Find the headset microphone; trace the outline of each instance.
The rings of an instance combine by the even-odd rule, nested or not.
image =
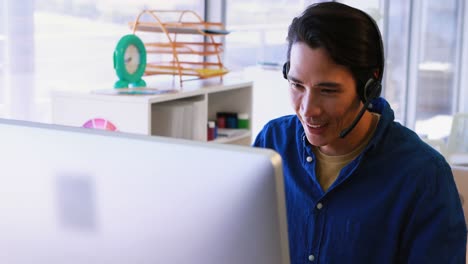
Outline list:
[[[353,130],[362,117],[366,109],[370,103],[370,101],[367,101],[361,109],[357,116],[353,121],[351,125],[345,129],[343,129],[340,133],[340,138],[343,138]]]
[[[371,78],[372,79],[369,79],[365,86],[364,91],[370,91],[370,94],[364,99],[366,100],[363,106],[356,117],[353,121],[350,126],[344,129],[340,132],[340,138],[343,138],[351,132],[355,127],[362,117],[366,110],[369,106],[372,100],[376,98],[380,93],[381,89],[381,83],[375,79]]]

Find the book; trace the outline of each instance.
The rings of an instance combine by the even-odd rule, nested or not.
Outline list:
[[[250,131],[247,129],[241,129],[233,128],[235,129],[227,128],[219,128],[217,129],[218,135],[218,137],[226,137],[230,138],[244,135]]]
[[[154,120],[152,127],[152,134],[169,137],[180,138],[203,141],[206,141],[206,115],[207,117],[205,102],[203,99],[182,99],[174,101],[161,103],[152,107],[152,116]]]

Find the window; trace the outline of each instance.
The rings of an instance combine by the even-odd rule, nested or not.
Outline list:
[[[309,5],[317,1],[286,0],[282,1],[258,0],[227,0],[226,26],[233,32],[226,37],[226,44],[225,63],[230,70],[238,70],[244,67],[259,64],[263,64],[282,65],[286,59],[286,52],[287,48],[286,41],[288,27],[294,17],[298,15]]]
[[[447,137],[450,131],[451,115],[457,111],[457,103],[456,92],[459,88],[458,84],[459,74],[460,40],[460,13],[462,9],[458,0],[432,1],[420,1],[414,15],[417,20],[413,25],[420,29],[412,36],[414,40],[413,47],[414,57],[410,65],[413,69],[411,76],[415,78],[411,84],[415,85],[409,89],[415,89],[408,99],[415,104],[409,109],[408,118],[408,125],[415,125],[416,132],[431,138]]]
[[[106,87],[112,87],[117,78],[113,68],[112,54],[116,44],[123,35],[131,33],[127,23],[133,21],[142,9],[190,9],[195,11],[203,17],[204,0],[175,0],[171,1],[125,0],[108,1],[104,0],[24,0],[20,1],[8,0],[0,0],[0,19],[5,20],[0,23],[0,65],[5,65],[0,70],[0,82],[4,82],[2,72],[8,72],[8,85],[0,86],[0,102],[4,107],[5,111],[0,111],[0,116],[39,121],[48,121],[50,109],[50,94],[52,90],[79,90],[86,91]],[[7,56],[2,55],[6,44],[8,48]]]
[[[383,85],[384,88],[383,95],[390,103],[395,113],[395,119],[404,122],[405,120],[407,92],[408,68],[409,37],[410,13],[410,2],[398,0],[396,1],[392,1],[388,7],[387,23],[385,23],[387,29],[384,38],[386,39],[385,52],[386,57],[385,74]]]

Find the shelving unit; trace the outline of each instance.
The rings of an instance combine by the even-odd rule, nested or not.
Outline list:
[[[238,112],[247,113],[252,118],[252,82],[239,77],[227,74],[221,83],[215,79],[199,80],[187,83],[183,90],[177,92],[157,95],[110,95],[90,93],[83,93],[64,91],[54,91],[52,95],[52,123],[80,127],[91,120],[96,119],[105,120],[115,126],[117,131],[157,136],[178,137],[201,141],[207,141],[207,120],[216,120],[216,112]],[[251,128],[244,133],[231,138],[221,138],[211,142],[233,144],[250,145],[252,140]],[[187,107],[191,120],[180,125],[181,119],[173,115],[164,115],[165,107],[179,107],[178,111],[187,111]],[[173,89],[173,87],[160,84],[158,89]],[[177,131],[177,127],[183,127],[183,131],[188,131],[188,135]]]
[[[145,75],[156,75],[161,74],[179,76],[180,86],[182,87],[184,79],[183,76],[191,76],[190,78],[202,79],[214,77],[221,77],[229,72],[224,66],[222,62],[221,55],[223,51],[223,46],[222,37],[228,33],[222,23],[205,22],[197,13],[189,10],[175,11],[177,10],[143,10],[137,17],[135,21],[128,23],[134,35],[142,32],[160,34],[159,40],[147,40],[143,39],[147,53],[147,64]]]

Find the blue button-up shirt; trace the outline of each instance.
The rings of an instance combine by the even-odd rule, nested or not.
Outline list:
[[[394,121],[394,114],[388,103],[382,97],[373,101],[373,111],[382,114],[379,123],[371,141],[362,153],[354,160],[342,169],[336,180],[325,193],[322,189],[315,173],[316,159],[311,147],[306,138],[301,124],[296,116],[286,116],[270,121],[257,136],[254,146],[274,149],[283,158],[283,167],[287,208],[290,255],[292,263],[449,263],[465,263],[466,241],[466,226],[461,204],[450,167],[440,154],[422,141],[415,133]]]

